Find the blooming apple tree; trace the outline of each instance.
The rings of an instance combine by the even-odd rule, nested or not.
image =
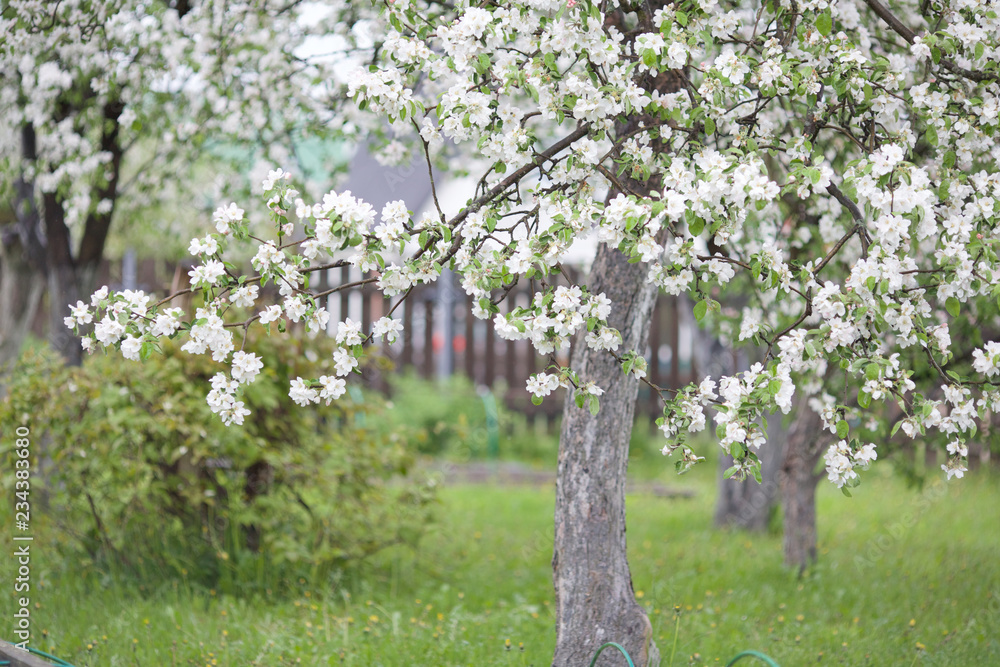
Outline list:
[[[380,6],[384,44],[374,63],[351,77],[348,93],[359,109],[391,127],[383,146],[390,160],[416,151],[431,165],[457,161],[478,178],[477,193],[459,211],[436,210],[417,220],[400,200],[379,211],[347,192],[330,192],[316,202],[304,201],[282,169],[272,171],[261,185],[271,224],[266,236],[252,231],[241,203],[220,207],[207,234],[192,241],[190,251],[202,263],[190,272],[197,309],[189,314],[140,292],[97,292],[65,321],[83,335],[87,350],[115,348],[136,361],[154,352],[159,337],[182,337],[191,354],[210,354],[221,366],[207,401],[227,424],[247,417],[239,392],[260,373],[260,360],[242,344],[248,326],[300,326],[311,334],[333,328],[339,346],[326,376],[295,379],[289,393],[300,404],[335,401],[374,343],[401,335],[392,314],[414,286],[435,281],[446,267],[456,272],[478,318],[491,318],[501,337],[530,340],[540,355],[564,348],[577,334],[590,349],[616,357],[624,373],[646,380],[644,350],[626,349],[608,321],[614,302],[566,279],[560,261],[573,243],[586,236],[648,266],[648,280],[669,294],[690,296],[697,321],[715,324],[765,351],[764,361],[740,373],[661,392],[666,455],[677,451],[683,469],[697,460],[686,439],[715,421],[719,445],[737,461],[729,475],[760,474],[755,450],[765,440],[765,414],[790,411],[796,394],[805,394],[838,441],[825,456],[831,482],[850,487],[878,450],[856,436],[884,417],[911,438],[937,434],[948,443],[947,477],[963,474],[968,441],[999,404],[1000,343],[982,338],[997,335],[1000,288],[1000,146],[1000,25],[996,3],[985,0],[948,0],[938,3],[864,1],[778,0],[756,3],[686,0],[665,4],[555,0],[444,4],[390,0]],[[332,324],[321,297],[372,282],[390,302],[388,314],[365,332],[351,319]],[[596,412],[603,389],[570,368],[556,364],[527,382],[539,400],[561,386],[583,407]],[[320,293],[309,289],[310,273],[350,263],[371,277]],[[502,315],[498,306],[514,283],[529,280],[537,287],[532,302]],[[731,315],[721,303],[732,292],[747,305]],[[654,83],[671,76],[677,92],[662,93]]]

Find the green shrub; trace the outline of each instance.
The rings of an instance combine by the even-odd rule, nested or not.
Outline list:
[[[67,555],[103,566],[118,564],[129,570],[167,570],[215,586],[267,570],[257,581],[266,586],[281,572],[328,573],[390,545],[415,542],[429,518],[434,488],[405,478],[414,460],[408,442],[394,429],[364,427],[385,420],[368,415],[385,409],[376,399],[359,405],[346,396],[332,406],[307,409],[294,405],[288,395],[289,379],[321,375],[330,355],[323,350],[324,340],[310,341],[308,353],[299,342],[276,335],[248,341],[249,347],[264,359],[264,370],[243,396],[251,413],[243,426],[224,426],[205,401],[210,379],[221,367],[207,359],[182,353],[171,344],[142,364],[96,354],[79,368],[67,368],[48,350],[27,350],[7,380],[8,394],[0,404],[0,423],[29,426],[41,468],[34,481],[45,485],[49,515],[67,537]],[[11,438],[3,438],[2,447],[11,448]]]

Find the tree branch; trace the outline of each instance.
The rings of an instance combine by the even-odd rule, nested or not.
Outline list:
[[[892,29],[909,43],[913,45],[918,37],[910,28],[905,25],[879,0],[864,0],[868,7],[886,23]],[[941,57],[939,63],[947,69],[968,79],[978,82],[997,80],[1000,75],[981,72],[976,72],[963,68],[949,59]]]

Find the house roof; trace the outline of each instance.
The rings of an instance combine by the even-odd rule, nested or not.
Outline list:
[[[354,196],[369,203],[379,212],[389,201],[403,200],[411,211],[420,211],[431,196],[431,182],[423,156],[417,153],[411,162],[398,166],[383,166],[375,158],[368,147],[360,147],[354,156],[348,168],[348,178],[340,190],[345,191],[349,190]],[[440,183],[441,175],[435,170],[434,176],[436,182]]]

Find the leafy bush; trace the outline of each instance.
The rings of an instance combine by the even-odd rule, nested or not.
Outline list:
[[[219,366],[169,346],[142,364],[96,355],[79,368],[67,368],[48,350],[27,350],[7,381],[8,396],[0,403],[0,422],[29,425],[42,468],[34,479],[45,484],[49,505],[47,512],[70,538],[71,551],[99,564],[120,563],[131,569],[142,566],[194,576],[209,586],[240,575],[242,568],[322,571],[327,572],[393,544],[416,542],[429,517],[434,488],[405,478],[413,462],[407,442],[394,429],[364,427],[385,420],[364,415],[385,409],[374,399],[358,405],[346,396],[333,406],[302,409],[288,398],[289,379],[319,375],[329,356],[322,351],[323,341],[310,341],[311,352],[296,348],[300,343],[277,336],[250,340],[250,347],[265,360],[264,370],[243,396],[252,413],[243,427],[224,427],[205,402],[210,379]],[[9,448],[13,440],[5,437],[2,446]]]

